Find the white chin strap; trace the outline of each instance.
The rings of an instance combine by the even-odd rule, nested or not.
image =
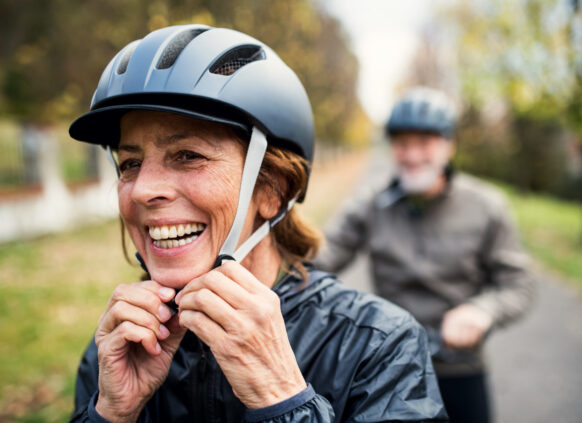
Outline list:
[[[266,136],[257,127],[253,127],[249,145],[245,160],[241,182],[238,204],[235,217],[229,233],[220,251],[214,267],[220,266],[224,260],[234,259],[239,262],[263,239],[267,236],[273,226],[280,221],[291,208],[297,199],[294,198],[272,219],[265,222],[236,250],[244,224],[256,182],[263,160],[267,147],[267,143]]]
[[[118,164],[110,145],[107,145],[106,148],[107,158],[114,168],[118,179],[120,178],[120,172]]]

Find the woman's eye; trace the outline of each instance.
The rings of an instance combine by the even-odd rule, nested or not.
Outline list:
[[[123,173],[127,171],[132,169],[139,168],[140,164],[141,164],[139,160],[133,159],[126,159],[119,164],[119,169],[121,173]]]
[[[180,161],[191,161],[205,158],[201,155],[192,151],[186,150],[182,150],[177,153],[177,159]]]

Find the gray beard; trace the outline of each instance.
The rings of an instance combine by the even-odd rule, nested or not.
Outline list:
[[[439,178],[443,173],[444,169],[441,167],[426,166],[421,172],[410,173],[402,169],[399,169],[398,176],[402,190],[406,193],[411,194],[421,194],[428,191],[435,185]]]

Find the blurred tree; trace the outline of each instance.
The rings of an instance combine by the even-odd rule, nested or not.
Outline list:
[[[101,71],[109,59],[125,44],[163,26],[191,22],[231,27],[253,35],[273,47],[296,72],[304,83],[310,97],[316,118],[316,129],[319,137],[340,142],[349,132],[353,138],[354,128],[366,129],[362,122],[365,117],[356,96],[355,87],[358,69],[356,59],[349,50],[338,22],[317,9],[307,0],[288,1],[282,0],[103,0],[99,1],[79,0],[0,0],[0,111],[25,123],[49,123],[70,118],[87,108]]]
[[[455,29],[458,41],[458,72],[461,95],[465,102],[465,109],[473,114],[463,121],[462,130],[473,132],[471,139],[462,138],[466,154],[486,150],[493,163],[505,169],[492,170],[495,177],[501,175],[527,189],[562,192],[560,187],[568,177],[569,167],[566,144],[575,140],[582,148],[582,19],[574,6],[578,3],[571,0],[556,1],[552,0],[477,0],[472,2],[457,2],[447,11],[448,21]],[[481,129],[471,131],[471,124]],[[575,196],[576,192],[570,192],[568,196]],[[568,133],[576,134],[571,138]]]

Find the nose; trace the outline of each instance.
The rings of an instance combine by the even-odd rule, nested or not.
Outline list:
[[[147,206],[151,206],[160,205],[172,201],[175,197],[175,191],[171,182],[171,178],[169,174],[169,170],[165,168],[162,164],[157,163],[153,160],[145,160],[142,162],[137,176],[134,181],[131,193],[131,197],[134,202]]]
[[[407,142],[405,143],[400,143],[396,144],[395,152],[397,157],[400,162],[411,163],[415,163],[424,160],[424,152],[421,144],[414,142]]]

